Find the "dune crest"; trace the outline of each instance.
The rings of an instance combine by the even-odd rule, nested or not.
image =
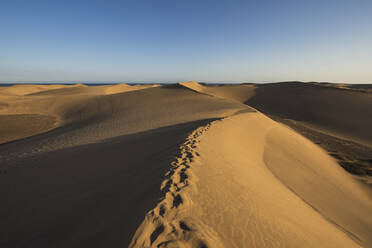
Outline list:
[[[62,88],[66,87],[70,87],[72,86],[64,85],[57,85],[59,84],[53,85],[39,85],[29,84],[31,85],[23,84],[18,84],[20,85],[15,85],[7,87],[0,87],[0,94],[4,95],[15,96],[23,96],[49,90]]]
[[[110,111],[108,104],[119,97],[116,95],[158,87],[156,84],[130,86],[126,84],[122,84],[98,86],[88,86],[81,84],[75,84],[73,85],[16,85],[8,87],[0,87],[0,119],[4,120],[12,120],[12,122],[2,123],[1,131],[7,135],[0,138],[0,143],[11,141],[31,136],[49,131],[55,128],[64,126],[84,121],[99,116],[105,115],[104,111]],[[45,125],[37,120],[45,119],[54,120],[52,124],[49,120]],[[31,126],[28,122],[34,122]],[[105,106],[98,106],[99,103]],[[113,109],[118,106],[112,106]],[[15,131],[14,127],[18,127]],[[34,117],[39,116],[39,118]]]
[[[254,95],[254,91],[255,87],[252,85],[203,85],[199,83],[194,81],[188,82],[179,82],[179,84],[194,91],[204,94],[216,97],[230,100],[236,102],[243,103],[249,99]]]
[[[357,183],[344,171],[323,151],[299,135],[259,113],[250,112],[237,115],[213,123],[192,133],[187,141],[181,148],[181,155],[176,160],[161,187],[165,195],[164,200],[159,203],[155,209],[149,212],[134,236],[130,247],[357,247],[361,245],[371,247],[371,201]],[[289,175],[289,179],[282,178],[283,173]],[[278,139],[280,144],[271,142]]]
[[[106,95],[115,94],[131,91],[139,90],[144,89],[155,87],[159,87],[161,85],[155,84],[136,85],[132,86],[124,83],[120,83],[120,84],[113,85],[111,86],[107,86],[105,89],[105,93]]]
[[[158,204],[156,208],[148,213],[144,221],[138,229],[129,247],[133,248],[138,247],[210,247],[213,243],[212,247],[222,247],[217,233],[206,225],[196,231],[190,223],[186,224],[185,219],[179,217],[179,213],[185,211],[193,205],[192,199],[184,197],[183,190],[189,185],[189,181],[199,180],[194,176],[190,170],[190,163],[199,155],[194,149],[199,141],[200,136],[209,129],[210,124],[197,129],[189,135],[185,143],[180,146],[180,154],[175,161],[171,163],[171,169],[166,174],[166,178],[162,183],[161,190],[164,194],[164,199]],[[208,241],[208,245],[204,242]]]

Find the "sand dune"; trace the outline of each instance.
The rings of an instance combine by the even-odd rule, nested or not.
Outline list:
[[[159,186],[174,154],[177,154],[179,145],[192,130],[217,118],[227,116],[247,107],[244,105],[199,94],[183,87],[159,87],[116,94],[89,95],[80,94],[44,96],[33,95],[26,98],[9,100],[5,113],[36,113],[59,117],[59,127],[51,131],[0,146],[0,192],[5,200],[0,209],[0,214],[5,217],[0,226],[0,244],[4,247],[79,247],[128,246],[131,238],[146,212],[155,206],[160,195]]]
[[[36,128],[17,129],[19,133],[15,134],[4,123],[2,126],[2,131],[7,133],[6,137],[4,136],[0,137],[0,143],[30,136],[47,131],[51,129],[80,121],[83,121],[99,114],[102,108],[95,109],[94,105],[100,102],[98,99],[106,95],[110,95],[156,87],[159,85],[147,85],[131,86],[124,84],[90,87],[80,84],[74,85],[19,85],[8,87],[4,87],[0,88],[4,92],[14,92],[13,96],[0,96],[0,118],[12,118],[7,115],[15,117],[18,116],[23,118],[18,118],[16,122],[19,127],[23,126],[27,126],[30,121],[34,122],[33,127],[37,122],[34,117],[41,116],[40,118],[48,118],[54,121],[53,125],[40,125]],[[109,104],[108,101],[101,100]],[[33,119],[27,119],[28,116]]]
[[[131,239],[142,220],[145,213],[155,206],[161,194],[159,187],[163,178],[163,174],[168,170],[171,160],[188,133],[201,125],[205,125],[210,120],[205,120],[165,127],[145,132],[121,136],[98,143],[61,149],[56,151],[0,162],[0,191],[3,200],[0,209],[2,220],[0,224],[0,247],[128,247]],[[38,139],[32,143],[38,144]],[[4,156],[3,149],[0,156]]]
[[[341,138],[358,142],[368,145],[372,145],[372,132],[369,130],[372,125],[372,116],[370,113],[372,109],[372,94],[370,94],[368,85],[354,85],[343,84],[290,82],[278,83],[249,85],[217,86],[207,86],[194,82],[180,82],[184,86],[201,93],[245,103],[250,106],[255,108],[264,113],[270,115],[299,121],[307,126]]]
[[[56,124],[56,119],[50,116],[30,114],[20,114],[16,115],[0,115],[0,144],[19,139],[35,135],[36,134],[45,132],[54,128]]]
[[[82,94],[43,96],[34,96],[19,100],[9,101],[9,106],[1,112],[19,114],[27,113],[56,117],[59,127],[54,132],[36,137],[30,141],[23,141],[3,148],[9,150],[7,157],[27,156],[27,154],[31,154],[58,149],[101,141],[106,139],[119,136],[187,122],[205,119],[223,117],[247,107],[243,104],[233,103],[227,100],[215,98],[199,94],[180,86],[171,88],[157,87],[141,90],[108,95],[90,95]]]
[[[122,83],[120,84],[111,85],[95,86],[88,86],[81,84],[76,84],[71,86],[59,87],[55,89],[53,88],[46,90],[46,88],[42,91],[35,92],[31,95],[46,95],[50,96],[67,95],[81,94],[92,95],[105,95],[116,94],[131,91],[139,90],[154,87],[158,87],[159,85],[154,84],[140,85],[136,85],[132,86],[127,84]]]
[[[368,247],[372,246],[371,233],[372,227],[371,200],[355,181],[320,149],[304,138],[258,113],[245,113],[216,122],[195,131],[181,149],[182,153],[175,161],[169,177],[163,184],[165,198],[154,210],[149,212],[134,238],[130,247],[358,247],[362,245]]]
[[[22,96],[39,92],[68,87],[72,87],[74,86],[60,85],[12,85],[14,86],[6,87],[0,87],[0,94],[7,95],[11,95]]]
[[[371,85],[365,84],[361,85],[322,83],[283,82],[283,83],[239,85],[234,85],[235,91],[228,90],[230,86],[221,86],[217,87],[222,92],[227,89],[225,94],[221,94],[217,97],[236,99],[245,94],[249,97],[242,98],[245,103],[267,114],[272,118],[289,126],[326,150],[334,157],[343,168],[362,181],[371,184],[372,168],[372,152],[370,127],[372,123],[371,115],[372,109],[372,102]],[[203,94],[211,88],[194,82],[183,83]],[[209,91],[208,95],[214,95]]]
[[[0,144],[0,191],[4,201],[0,208],[0,215],[4,217],[0,225],[0,246],[7,247],[291,247],[372,247],[372,212],[371,191],[355,180],[344,170],[321,148],[289,128],[265,116],[254,107],[272,115],[296,118],[323,131],[365,143],[369,142],[368,116],[363,117],[370,109],[368,93],[332,86],[292,84],[262,86],[244,85],[211,86],[192,82],[164,86],[152,85],[58,86],[13,86],[0,88]],[[312,95],[327,106],[323,108],[310,97]],[[359,117],[362,121],[342,120]],[[327,96],[342,102],[335,104]],[[290,105],[288,98],[293,100],[295,106]],[[353,111],[358,105],[363,109]]]
[[[369,130],[372,125],[372,115],[370,114],[372,109],[372,94],[348,89],[343,89],[335,87],[328,87],[317,84],[293,82],[287,83],[278,83],[261,85],[256,88],[254,96],[245,102],[248,104],[267,114],[296,120],[316,129],[342,138],[351,140],[369,145],[372,145],[372,132]]]
[[[192,81],[188,82],[180,82],[179,84],[191,89],[197,92],[213,96],[243,103],[252,97],[254,93],[254,88],[256,88],[252,85],[219,85],[221,86],[215,85],[203,85],[199,83]]]
[[[158,87],[161,85],[154,84],[140,85],[136,85],[132,86],[125,84],[119,84],[108,87],[105,90],[105,94],[117,94],[119,93],[131,91],[145,89],[154,87]]]

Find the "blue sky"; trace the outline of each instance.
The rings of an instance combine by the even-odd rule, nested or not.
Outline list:
[[[213,82],[266,82],[291,80],[372,83],[372,1],[366,0],[281,1],[199,0],[183,0],[89,1],[78,0],[72,1],[2,0],[0,6],[0,82],[13,81],[107,81],[172,82],[183,80],[191,80]]]

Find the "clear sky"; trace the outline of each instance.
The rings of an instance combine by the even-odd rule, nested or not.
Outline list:
[[[121,81],[170,82],[182,80],[190,80],[214,82],[260,82],[292,80],[346,82],[372,82],[372,0],[297,0],[289,1],[275,0],[269,1],[213,0],[139,0],[127,1],[61,0],[57,1],[25,0],[2,0],[0,4],[0,81]]]

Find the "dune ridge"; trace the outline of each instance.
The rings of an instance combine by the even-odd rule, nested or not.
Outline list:
[[[180,146],[180,155],[171,164],[170,170],[165,174],[166,178],[162,183],[160,188],[164,195],[164,199],[152,210],[147,214],[143,222],[136,232],[129,247],[133,248],[138,247],[190,247],[203,248],[208,247],[204,240],[208,240],[209,245],[213,240],[213,247],[222,247],[217,233],[207,226],[203,226],[203,230],[197,232],[190,226],[178,217],[178,212],[181,212],[192,205],[192,199],[187,198],[183,198],[182,190],[188,186],[190,180],[194,181],[199,179],[190,171],[190,163],[200,154],[194,150],[200,141],[199,139],[202,134],[208,130],[211,124],[200,127],[192,132],[187,138],[185,142]]]
[[[60,117],[60,126],[55,129],[12,142],[0,145],[0,194],[6,199],[0,207],[0,215],[5,216],[0,225],[0,247],[107,247],[128,246],[131,238],[145,213],[155,206],[160,192],[156,186],[160,184],[171,158],[176,154],[178,146],[192,130],[211,121],[249,108],[245,105],[200,94],[180,86],[165,86],[107,95],[80,94],[31,96],[10,101],[2,113],[43,113]]]
[[[108,95],[70,95],[54,97],[33,97],[17,102],[10,102],[8,107],[3,110],[7,113],[23,114],[25,111],[31,114],[38,114],[56,117],[59,124],[54,131],[32,137],[28,140],[23,140],[5,147],[0,147],[0,155],[6,153],[1,159],[10,159],[21,156],[26,156],[84,144],[99,142],[109,138],[187,122],[212,118],[217,118],[227,116],[239,110],[248,108],[246,105],[232,102],[222,99],[214,98],[200,94],[183,87],[172,88],[162,87],[153,87],[151,88]]]
[[[161,188],[166,191],[164,198],[155,209],[149,212],[133,238],[130,247],[313,247],[317,246],[326,247],[371,247],[372,217],[370,213],[371,200],[353,179],[320,149],[299,135],[259,113],[250,112],[228,117],[197,130],[191,134],[186,142],[181,148],[181,154],[174,163]],[[328,204],[331,197],[332,203]]]
[[[97,99],[105,96],[109,97],[118,94],[152,88],[160,86],[155,84],[131,86],[127,84],[122,84],[98,86],[88,86],[81,84],[73,85],[15,85],[7,87],[0,87],[0,119],[11,118],[5,116],[18,116],[17,125],[25,127],[25,130],[22,134],[22,129],[18,129],[18,134],[12,134],[11,130],[4,127],[3,130],[9,135],[0,137],[0,144],[3,143],[31,136],[51,130],[69,124],[85,120],[97,115],[100,110],[99,106],[92,106]],[[36,128],[31,129],[26,127],[30,122],[35,120],[35,116],[40,116],[40,118],[48,118],[56,121],[51,125],[40,125]],[[98,107],[98,110],[93,109]]]
[[[23,96],[40,92],[54,89],[58,89],[68,87],[74,87],[77,85],[57,85],[59,84],[51,85],[37,85],[29,84],[31,85],[21,84],[11,86],[7,87],[0,87],[0,94],[2,95],[15,96]]]
[[[334,157],[343,168],[359,180],[370,186],[372,179],[372,150],[371,146],[372,138],[369,130],[372,123],[369,112],[372,112],[372,97],[370,84],[357,85],[309,82],[281,82],[277,83],[224,86],[205,85],[194,82],[180,83],[200,93],[227,99],[237,100],[257,109],[277,121],[289,126],[326,150]],[[213,89],[219,90],[216,95]]]
[[[243,103],[252,97],[254,93],[255,86],[251,85],[214,85],[203,85],[199,83],[194,81],[188,82],[179,82],[179,84],[185,87],[200,93],[216,97],[230,100],[236,102]]]

